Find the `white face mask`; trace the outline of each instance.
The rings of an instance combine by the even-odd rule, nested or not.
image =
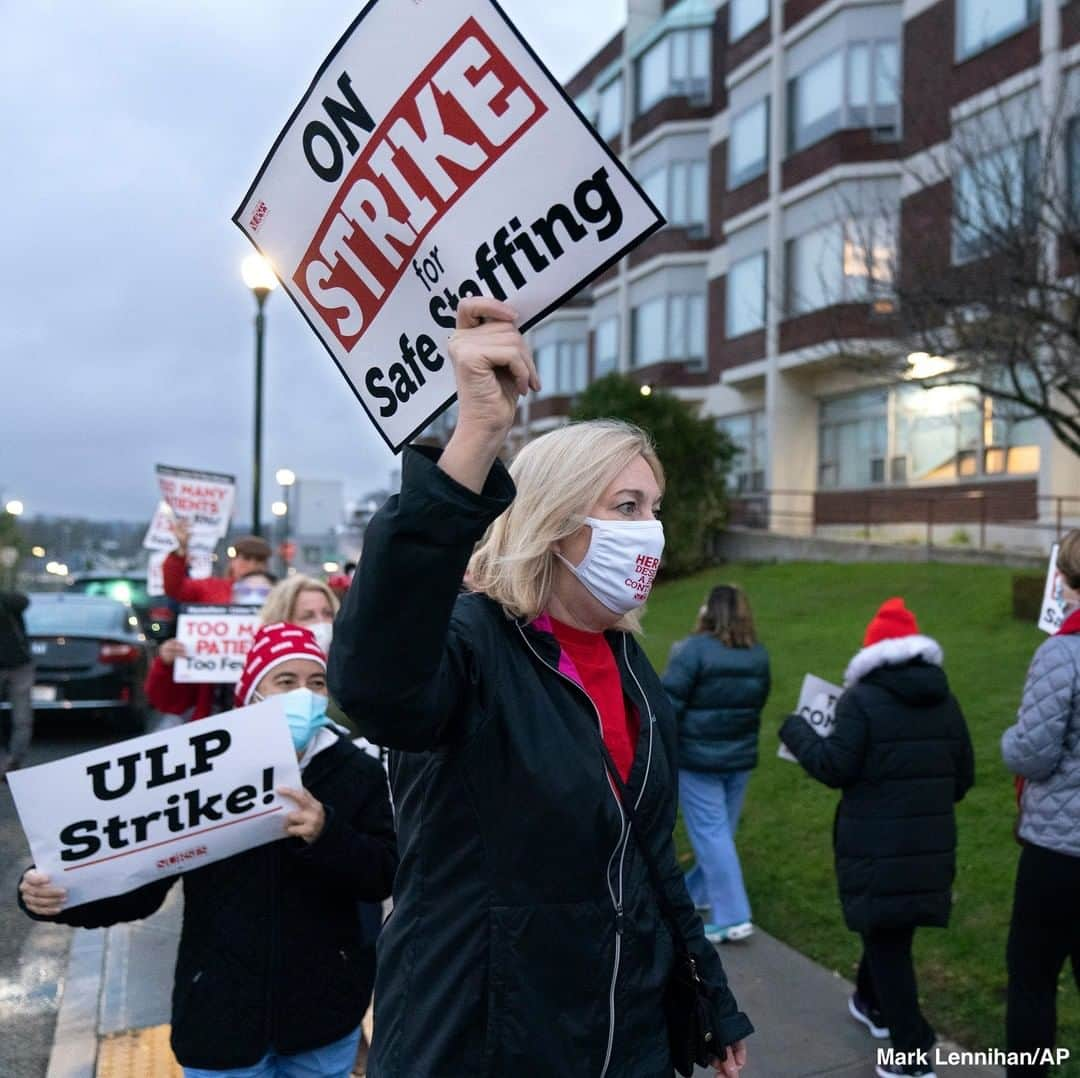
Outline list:
[[[307,626],[314,636],[317,644],[324,654],[328,656],[333,634],[333,622],[320,622],[318,623],[312,623]]]
[[[589,592],[608,609],[620,616],[640,607],[648,597],[664,547],[663,527],[660,521],[630,521],[604,520],[588,517],[583,521],[592,528],[589,546],[581,563],[575,567],[559,554],[561,559]]]

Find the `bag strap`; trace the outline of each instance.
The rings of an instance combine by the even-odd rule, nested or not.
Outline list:
[[[638,823],[633,809],[629,792],[620,775],[607,747],[602,738],[600,742],[607,770],[621,797],[623,811],[628,820],[629,826],[646,866],[651,884],[655,894],[660,912],[670,931],[676,951],[689,957],[696,970],[696,965],[691,954],[684,934],[679,924],[677,916],[663,885],[658,868],[646,843],[644,835]]]

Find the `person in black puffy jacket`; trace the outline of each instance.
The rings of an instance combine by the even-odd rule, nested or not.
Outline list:
[[[685,881],[696,904],[712,911],[704,932],[711,943],[743,939],[752,934],[751,910],[735,845],[735,835],[751,770],[757,765],[760,717],[771,687],[767,650],[757,641],[751,610],[745,594],[736,586],[714,586],[700,612],[694,635],[674,645],[663,683],[676,711],[678,726],[680,806],[698,862]]]
[[[300,761],[303,789],[289,794],[296,805],[282,839],[123,894],[64,909],[64,892],[39,871],[27,870],[20,885],[20,904],[33,918],[92,928],[148,917],[158,909],[177,878],[184,882],[184,916],[174,977],[171,1043],[187,1078],[249,1074],[257,1065],[259,1076],[309,1075],[313,1078],[347,1078],[356,1057],[361,1021],[370,999],[374,978],[374,958],[357,914],[357,901],[377,902],[389,896],[397,863],[396,842],[385,774],[379,762],[354,746],[344,731],[323,720],[318,707],[308,709],[307,731],[289,707],[290,725]],[[286,693],[326,700],[325,659],[309,629],[279,623],[259,630],[237,689],[238,706]],[[261,642],[269,659],[258,666]]]
[[[877,1075],[933,1075],[930,1053],[936,1035],[919,1008],[911,947],[916,926],[947,926],[956,861],[955,805],[974,783],[974,759],[968,728],[942,668],[943,652],[934,640],[919,634],[915,617],[898,597],[884,603],[868,626],[862,650],[849,663],[831,737],[820,737],[804,718],[793,714],[781,726],[780,737],[811,776],[842,791],[834,827],[835,862],[843,914],[848,927],[862,936],[863,954],[849,1012],[878,1038],[888,1037],[905,1062],[877,1064]]]

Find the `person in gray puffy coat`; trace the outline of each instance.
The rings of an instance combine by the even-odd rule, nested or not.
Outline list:
[[[662,683],[675,708],[678,722],[679,800],[698,863],[686,877],[687,887],[697,906],[712,909],[704,930],[711,943],[744,939],[752,933],[751,912],[734,839],[751,770],[757,765],[760,716],[770,691],[769,653],[757,640],[749,603],[739,587],[714,586],[699,614],[694,634],[674,646]]]
[[[1009,770],[1023,779],[1018,836],[1023,847],[1019,859],[1007,951],[1008,981],[1006,1031],[1008,1052],[1027,1052],[1052,1048],[1056,1033],[1056,996],[1058,979],[1066,958],[1071,958],[1073,976],[1080,987],[1080,722],[1080,530],[1073,530],[1060,543],[1057,565],[1066,602],[1074,608],[1057,633],[1037,649],[1028,673],[1017,721],[1002,736],[1002,753]],[[1046,1064],[1007,1068],[1009,1078],[1047,1075]]]

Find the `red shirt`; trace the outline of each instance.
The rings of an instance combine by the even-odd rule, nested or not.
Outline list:
[[[585,631],[562,623],[551,617],[550,621],[555,636],[563,650],[571,659],[583,686],[599,712],[603,739],[624,782],[628,780],[634,757],[641,722],[635,708],[626,700],[615,658],[603,633]]]

